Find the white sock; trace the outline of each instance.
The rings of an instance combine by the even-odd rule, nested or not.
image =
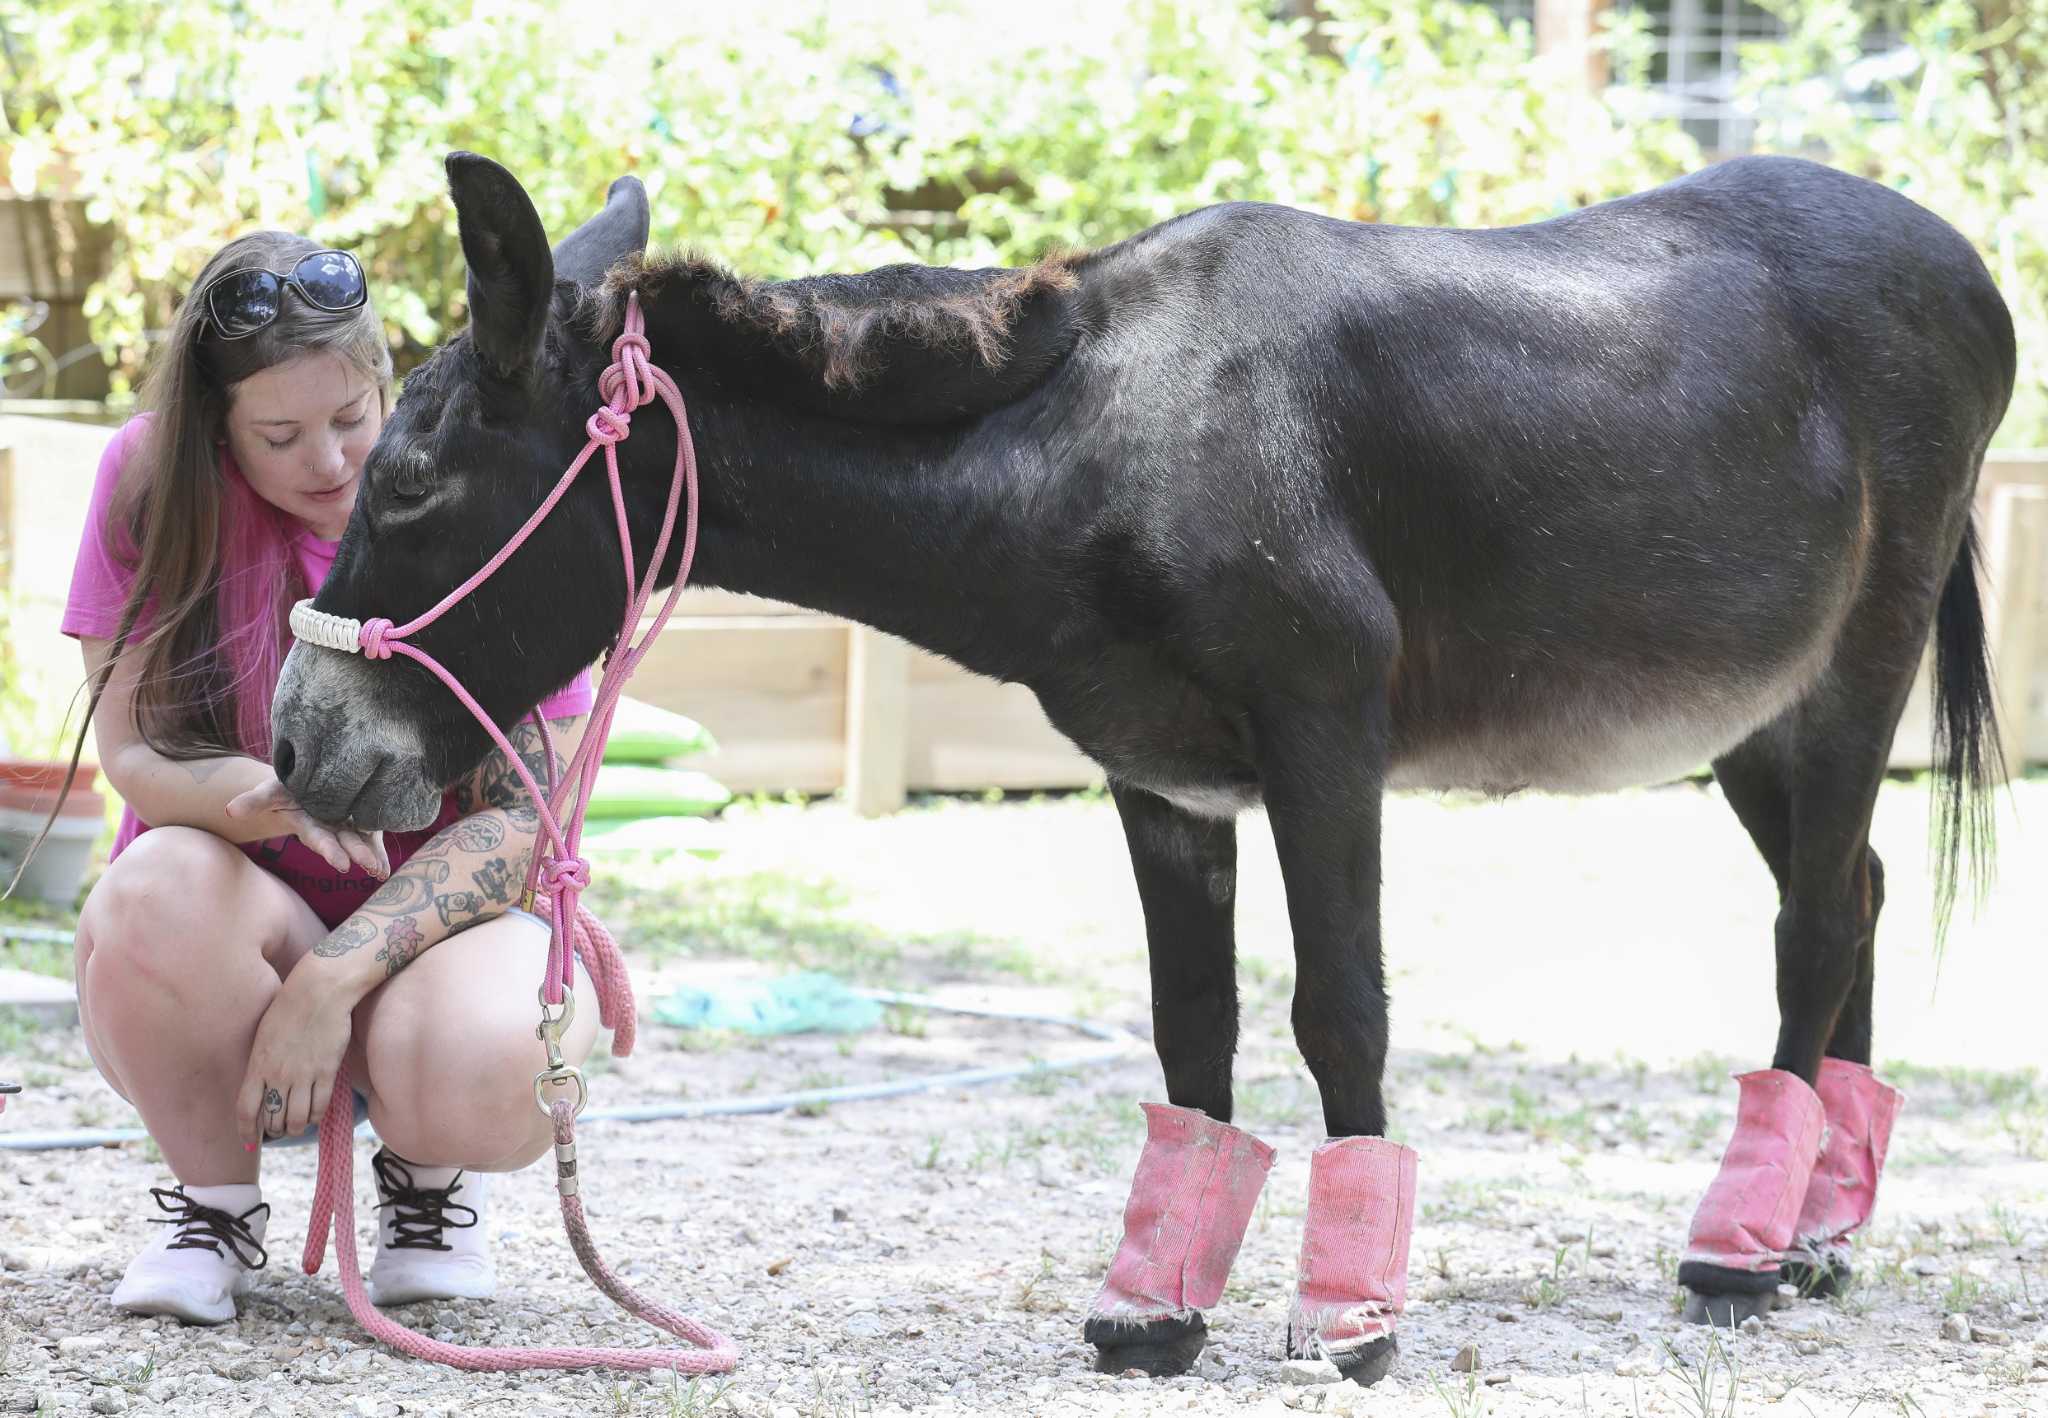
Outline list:
[[[409,1172],[416,1187],[423,1190],[441,1190],[452,1186],[464,1169],[453,1166],[428,1166],[406,1162],[404,1166]]]
[[[261,1203],[262,1193],[260,1183],[208,1185],[206,1186],[183,1186],[184,1193],[200,1204],[226,1212],[237,1218]],[[252,1219],[252,1225],[256,1225],[257,1219]]]

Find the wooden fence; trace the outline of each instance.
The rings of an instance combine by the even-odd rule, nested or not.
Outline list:
[[[635,696],[692,715],[712,729],[722,748],[704,767],[737,791],[843,792],[861,813],[888,812],[910,792],[1079,787],[1101,781],[1101,772],[1048,724],[1029,690],[984,679],[878,632],[775,602],[707,590],[689,593],[633,683]],[[86,498],[107,430],[46,420],[0,417],[0,551],[5,551],[16,654],[52,691],[68,693],[78,674],[76,651],[56,631]],[[1989,611],[2009,760],[2048,761],[2048,454],[1997,457],[1988,463],[1979,493],[1979,526],[1985,538]],[[1924,683],[1897,737],[1893,765],[1918,768],[1928,762],[1928,726]]]

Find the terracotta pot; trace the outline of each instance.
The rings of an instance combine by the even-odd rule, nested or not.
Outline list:
[[[68,763],[31,760],[0,760],[0,808],[47,814],[65,780]],[[103,795],[96,788],[97,764],[81,762],[59,814],[63,817],[99,817],[104,811]]]

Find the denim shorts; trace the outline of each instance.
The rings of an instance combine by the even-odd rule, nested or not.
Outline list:
[[[267,1147],[288,1147],[312,1144],[318,1140],[319,1124],[317,1120],[300,1134],[285,1138],[266,1138],[263,1143]],[[361,1126],[367,1119],[367,1098],[365,1094],[352,1088],[354,1105],[353,1112],[353,1126]]]

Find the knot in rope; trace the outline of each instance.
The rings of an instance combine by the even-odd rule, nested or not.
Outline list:
[[[599,407],[586,422],[586,434],[592,442],[608,446],[614,445],[623,440],[630,431],[630,416],[626,411],[614,408],[607,404]]]
[[[363,653],[367,659],[381,660],[390,658],[393,652],[391,646],[386,643],[386,636],[393,628],[393,622],[386,618],[376,617],[363,622],[360,632],[360,641]]]
[[[558,894],[567,888],[580,892],[588,888],[590,880],[589,865],[586,859],[574,856],[544,861],[541,877],[546,890],[551,894]]]
[[[613,362],[603,372],[599,381],[600,396],[616,411],[622,414],[650,402],[653,397],[650,356],[651,347],[644,333],[644,321],[639,309],[637,291],[629,295],[628,309],[621,334],[615,338],[612,348]]]
[[[614,368],[619,369],[629,395],[629,406],[637,407],[651,400],[650,356],[651,346],[644,334],[643,320],[639,313],[637,291],[629,297],[628,316],[621,334],[615,339],[613,347]]]

